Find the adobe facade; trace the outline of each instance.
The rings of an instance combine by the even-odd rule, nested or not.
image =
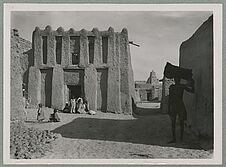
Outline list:
[[[152,101],[154,100],[161,101],[162,95],[162,88],[161,84],[156,76],[156,73],[152,70],[150,73],[149,77],[148,77],[147,81],[135,81],[135,84],[136,98],[138,102],[141,101]]]
[[[11,32],[10,45],[11,43],[10,58],[10,111],[11,109],[10,116],[10,120],[25,120],[26,118],[26,113],[24,109],[24,105],[22,88],[23,78],[23,74],[27,68],[28,66],[28,61],[26,61],[28,56],[26,52],[27,50],[31,49],[31,44],[29,41],[25,40],[19,36],[18,30],[12,28]]]
[[[99,110],[107,112],[130,114],[132,113],[132,98],[135,94],[133,75],[127,29],[125,28],[120,32],[114,32],[114,29],[110,27],[107,31],[100,31],[95,27],[91,32],[84,29],[80,31],[76,31],[72,28],[66,32],[60,26],[56,31],[52,30],[50,26],[47,26],[43,31],[37,27],[34,30],[32,39],[34,58],[33,65],[29,67],[28,86],[28,93],[31,100],[31,104],[36,105],[40,103],[47,107],[51,107],[59,109],[63,109],[66,102],[69,102],[72,97],[86,97],[90,105],[90,109],[95,110]]]
[[[152,91],[152,86],[149,82],[149,84],[146,83],[146,81],[135,81],[135,89],[137,98],[136,98],[138,102],[143,101],[151,101],[152,93],[151,95]]]
[[[200,136],[206,136],[213,137],[213,117],[214,113],[213,106],[213,15],[209,19],[204,22],[190,38],[182,43],[180,47],[180,54],[179,63],[180,67],[191,69],[193,73],[193,77],[195,81],[195,93],[193,94],[185,92],[184,95],[184,100],[187,111],[188,117],[188,122],[193,130]]]
[[[160,84],[159,80],[156,75],[155,71],[152,70],[150,73],[149,78],[147,80],[147,85],[149,82],[152,86],[151,92],[152,98],[151,96],[152,101],[154,99],[158,99],[158,101],[161,101],[162,95],[162,91],[161,82]]]

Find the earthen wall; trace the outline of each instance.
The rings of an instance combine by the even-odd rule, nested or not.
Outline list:
[[[11,30],[11,41],[10,70],[10,83],[7,84],[10,84],[10,119],[13,120],[22,120],[26,119],[26,114],[24,110],[25,104],[25,102],[23,96],[22,86],[23,80],[27,80],[27,77],[23,77],[25,72],[26,72],[29,64],[28,51],[30,54],[31,47],[31,43],[28,41],[20,37],[19,36],[18,30],[12,29],[14,30]]]
[[[193,94],[185,92],[184,96],[184,100],[187,111],[188,117],[188,121],[193,130],[199,135],[209,136],[212,137],[213,135],[213,116],[214,112],[213,107],[213,15],[208,20],[204,22],[192,36],[192,37],[182,43],[180,47],[180,66],[186,68],[192,69],[193,75],[195,82],[195,93]]]
[[[41,71],[48,69],[52,69],[52,83],[49,87],[49,92],[46,87],[45,89],[51,96],[51,106],[62,110],[70,95],[70,92],[75,91],[68,85],[77,85],[81,86],[81,96],[86,97],[90,104],[90,109],[95,110],[99,109],[103,111],[128,114],[132,114],[132,98],[135,98],[135,92],[129,45],[128,34],[127,29],[123,28],[122,32],[114,32],[114,30],[111,26],[107,31],[99,31],[96,27],[91,31],[87,31],[83,29],[80,31],[76,31],[72,29],[65,31],[60,26],[56,31],[52,30],[50,26],[48,26],[43,30],[36,27],[33,34],[34,65],[30,67],[29,74],[29,88],[28,93],[32,99],[31,101],[34,106],[41,102],[46,104],[46,100],[41,97],[46,97],[46,91],[44,96],[43,93],[43,77]]]

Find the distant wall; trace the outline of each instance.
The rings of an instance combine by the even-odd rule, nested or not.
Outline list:
[[[152,89],[152,85],[149,83],[136,83],[135,81],[135,88],[148,89],[152,90],[150,89]]]
[[[195,93],[193,94],[188,93],[184,92],[184,100],[186,107],[188,115],[188,122],[193,130],[199,135],[209,136],[212,137],[213,135],[213,75],[213,15],[208,20],[204,22],[192,36],[191,38],[181,44],[180,49],[180,56],[179,63],[181,67],[192,69],[193,73],[193,77],[195,81]]]
[[[156,76],[155,72],[152,70],[150,73],[149,77],[148,77],[147,81],[135,81],[136,97],[136,102],[145,101],[161,101],[162,95],[162,90],[161,85],[159,81]]]

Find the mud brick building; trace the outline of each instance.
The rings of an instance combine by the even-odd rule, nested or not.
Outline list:
[[[135,81],[135,84],[136,98],[138,102],[143,101],[152,101],[154,100],[161,101],[162,95],[161,91],[162,93],[161,83],[160,85],[159,81],[156,76],[156,73],[152,70],[150,73],[149,77],[148,77],[147,81]]]
[[[28,88],[28,93],[31,99],[31,103],[34,105],[41,103],[45,106],[54,108],[63,109],[66,102],[69,102],[72,97],[86,97],[90,104],[90,109],[117,113],[132,114],[132,98],[135,94],[134,87],[133,73],[132,69],[127,29],[124,28],[121,32],[114,32],[114,29],[110,27],[107,31],[99,31],[96,27],[91,31],[87,31],[83,29],[80,31],[76,31],[72,28],[66,32],[60,26],[56,31],[52,30],[50,26],[48,26],[43,30],[36,27],[33,33],[32,41],[34,57],[33,65],[29,67]]]
[[[28,56],[27,51],[31,49],[32,45],[31,42],[24,39],[19,36],[19,33],[17,29],[12,29],[11,31],[10,46],[11,44],[10,57],[10,102],[11,100],[10,107],[11,110],[10,115],[10,119],[13,120],[25,120],[26,118],[26,113],[24,110],[23,91],[22,92],[23,75],[26,70],[27,70],[28,66]]]
[[[149,82],[147,85],[146,81],[135,81],[135,89],[137,98],[135,99],[139,99],[138,102],[143,101],[151,101],[152,97],[152,86]]]
[[[146,83],[148,84],[148,83],[152,85],[151,94],[152,96],[151,97],[152,101],[154,99],[159,99],[157,100],[161,101],[162,95],[161,91],[162,92],[161,82],[160,84],[159,80],[156,75],[155,71],[152,70],[150,73],[149,78],[148,78]]]
[[[191,69],[193,73],[193,77],[195,81],[195,94],[187,93],[185,90],[184,96],[184,100],[187,111],[188,117],[188,122],[193,130],[200,136],[208,136],[213,138],[213,117],[214,113],[213,108],[213,91],[214,93],[213,86],[213,16],[211,16],[202,24],[190,38],[182,43],[180,47],[180,54],[179,63],[180,67]]]

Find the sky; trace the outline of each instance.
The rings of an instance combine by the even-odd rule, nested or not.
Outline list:
[[[110,26],[113,27],[115,32],[120,32],[125,26],[128,30],[129,40],[140,45],[140,47],[130,45],[130,50],[134,77],[135,81],[147,80],[152,69],[156,72],[157,78],[161,79],[163,76],[163,72],[166,62],[169,62],[175,65],[179,65],[179,48],[182,42],[190,38],[202,23],[208,19],[212,14],[212,12],[204,11],[199,12],[193,11],[182,11],[178,12],[170,11],[125,11],[120,12],[106,11],[82,11],[50,12],[43,11],[41,12],[33,11],[13,11],[11,14],[11,28],[15,28],[19,30],[20,37],[31,41],[33,32],[36,26],[43,29],[48,25],[50,25],[54,31],[59,27],[63,27],[65,31],[73,28],[78,31],[84,28],[90,32],[95,26],[101,31],[107,30]]]

